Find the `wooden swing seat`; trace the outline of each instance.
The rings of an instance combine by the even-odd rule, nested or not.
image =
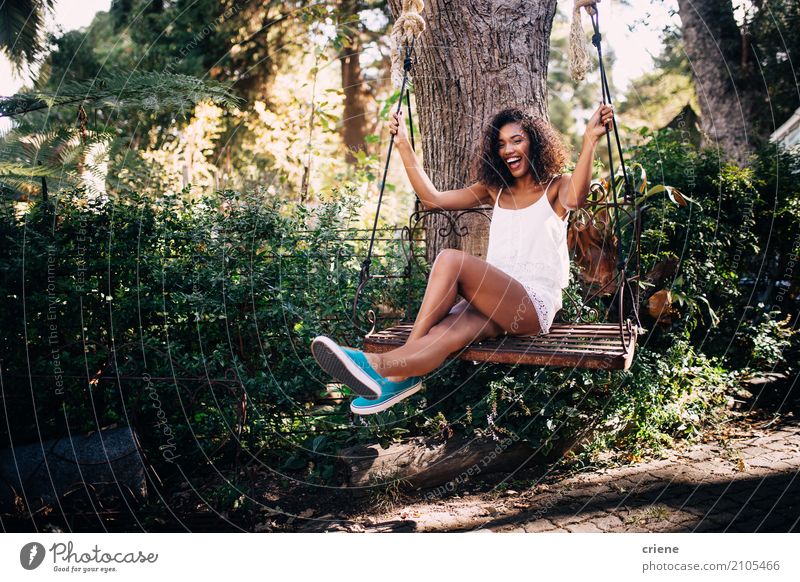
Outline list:
[[[472,344],[450,356],[461,360],[492,363],[627,370],[631,365],[636,345],[637,327],[628,320],[623,326],[624,349],[620,334],[619,323],[575,324],[553,323],[548,334],[536,336],[518,335],[505,335]],[[364,338],[364,351],[374,353],[387,352],[405,344],[413,324],[405,323],[369,334]]]

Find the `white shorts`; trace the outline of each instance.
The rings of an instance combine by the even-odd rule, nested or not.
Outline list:
[[[543,335],[549,333],[555,314],[555,307],[549,298],[546,293],[542,292],[535,287],[522,283],[527,292],[537,312],[541,329],[538,335]]]

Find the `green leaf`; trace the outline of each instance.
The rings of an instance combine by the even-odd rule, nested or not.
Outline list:
[[[385,120],[389,118],[389,112],[392,107],[400,98],[400,93],[399,88],[385,101],[380,113],[381,118]]]

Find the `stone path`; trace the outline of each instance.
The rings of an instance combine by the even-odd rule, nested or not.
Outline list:
[[[338,524],[307,524],[313,530],[383,531],[587,532],[779,532],[800,531],[800,423],[792,421],[778,426],[742,430],[736,435],[670,452],[666,458],[625,466],[582,473],[554,482],[534,484],[528,488],[437,499],[428,497],[377,515],[363,516]]]

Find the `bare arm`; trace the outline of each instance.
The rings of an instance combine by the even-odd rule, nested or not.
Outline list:
[[[437,209],[454,210],[471,208],[491,201],[491,197],[487,188],[481,183],[477,183],[465,188],[441,192],[437,190],[424,170],[409,142],[401,113],[393,113],[390,125],[390,132],[395,135],[395,146],[399,152],[409,179],[414,190],[426,209]]]
[[[588,122],[577,164],[572,174],[564,176],[559,185],[559,200],[563,206],[569,210],[574,210],[585,205],[589,192],[592,170],[592,163],[595,149],[601,137],[611,129],[613,123],[612,119],[611,107],[607,105],[602,105],[595,112]]]

